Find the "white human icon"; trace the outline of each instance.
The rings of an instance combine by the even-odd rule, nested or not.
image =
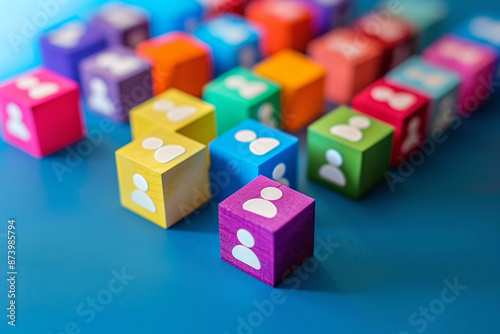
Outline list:
[[[222,39],[226,43],[232,45],[237,45],[242,43],[248,39],[251,35],[251,31],[247,27],[240,23],[234,23],[224,18],[219,18],[212,21],[208,26],[208,28],[211,34]]]
[[[160,112],[165,112],[167,119],[172,122],[181,122],[197,113],[197,108],[193,106],[189,105],[183,105],[177,106],[174,102],[170,100],[162,99],[154,102],[153,107],[154,110]]]
[[[420,69],[416,68],[410,68],[405,71],[405,76],[409,79],[414,80],[423,84],[431,88],[438,88],[442,86],[446,82],[446,78],[444,75],[440,74],[431,73],[427,73]]]
[[[88,101],[89,107],[93,110],[101,113],[105,115],[112,115],[115,111],[115,107],[113,101],[109,98],[108,93],[108,87],[104,81],[100,78],[94,77],[89,82],[89,94]]]
[[[96,65],[101,68],[106,69],[112,74],[116,76],[123,76],[131,73],[134,71],[139,69],[143,63],[142,63],[141,59],[136,56],[126,56],[118,54],[114,52],[108,51],[110,52],[104,52],[98,55],[95,60]]]
[[[489,17],[479,17],[474,19],[471,23],[470,27],[471,29],[471,33],[478,38],[483,39],[493,44],[500,45],[500,22],[496,20]]]
[[[455,95],[448,95],[444,97],[439,105],[439,110],[438,115],[434,123],[434,128],[439,129],[444,129],[450,125],[452,119],[453,119],[452,115],[454,114],[455,110]]]
[[[114,7],[108,9],[104,14],[104,19],[118,29],[127,29],[132,27],[140,23],[141,21],[140,17],[137,13],[132,10],[128,8],[122,7]]]
[[[244,143],[250,143],[249,148],[252,153],[259,156],[264,155],[268,153],[280,145],[280,141],[274,138],[267,137],[257,138],[257,135],[253,130],[239,130],[235,135],[235,139],[239,142]]]
[[[277,127],[277,123],[275,118],[274,117],[274,108],[272,104],[270,103],[263,103],[259,108],[257,112],[257,117],[260,122],[269,125],[273,127]]]
[[[384,41],[388,42],[390,43],[395,42],[403,38],[404,36],[405,29],[405,25],[401,22],[397,21],[390,21],[389,25],[386,26],[382,29],[380,29],[376,32],[378,32],[377,36]]]
[[[29,75],[30,76],[25,76],[20,78],[16,80],[16,88],[22,90],[27,91],[28,95],[31,99],[37,100],[42,99],[48,97],[57,93],[60,89],[59,85],[53,82],[40,82],[40,79],[38,77]]]
[[[346,179],[344,173],[339,169],[343,164],[343,156],[336,149],[330,149],[326,151],[325,157],[328,163],[320,167],[319,172],[319,176],[326,181],[330,182],[336,185],[341,187],[345,187],[346,183]]]
[[[143,176],[139,174],[135,174],[133,177],[133,181],[137,189],[132,192],[131,198],[134,203],[155,214],[157,210],[155,204],[146,192],[149,190],[149,184]]]
[[[236,90],[241,97],[247,99],[253,99],[267,92],[269,88],[267,84],[261,81],[250,81],[246,78],[242,76],[238,75],[232,75],[224,80],[224,84],[228,89],[232,90]]]
[[[289,180],[284,177],[286,173],[286,165],[283,163],[279,163],[274,169],[272,173],[272,179],[284,185],[289,187],[291,185],[290,184]]]
[[[330,128],[330,132],[331,134],[352,142],[360,142],[363,138],[363,134],[362,130],[369,128],[371,125],[371,121],[367,117],[361,116],[352,116],[349,120],[347,126],[346,124],[336,125]]]
[[[167,163],[173,160],[186,153],[186,149],[179,145],[165,145],[162,139],[155,137],[149,137],[144,139],[142,143],[142,147],[147,150],[155,151],[154,157],[157,162],[163,163]]]
[[[64,25],[49,35],[49,39],[51,43],[60,47],[67,48],[71,48],[76,46],[84,34],[85,34],[86,28],[84,24],[79,22],[73,22]]]
[[[383,103],[387,103],[392,109],[399,111],[404,111],[410,109],[417,101],[417,97],[413,94],[404,92],[400,92],[396,93],[394,90],[389,87],[383,86],[377,86],[371,90],[370,94],[373,100]]]
[[[401,146],[401,151],[404,155],[405,154],[409,153],[411,150],[419,145],[421,140],[421,136],[419,130],[419,129],[421,125],[421,119],[418,117],[414,117],[409,123],[407,128],[408,132],[406,139],[404,141]]]
[[[439,54],[445,58],[452,60],[455,60],[465,65],[471,66],[476,64],[480,62],[482,57],[480,50],[470,45],[466,47],[462,44],[460,44],[451,40],[447,40],[439,44]]]
[[[28,142],[31,138],[31,134],[26,125],[23,121],[23,115],[21,110],[17,104],[11,102],[6,105],[7,120],[6,121],[6,129],[9,134],[21,140],[21,141]]]
[[[250,248],[255,247],[255,241],[253,236],[248,230],[244,229],[239,229],[237,232],[237,237],[241,245],[238,245],[233,248],[232,253],[233,257],[238,260],[244,263],[257,270],[261,270],[261,265],[260,261],[254,252]]]
[[[277,207],[271,202],[280,199],[283,195],[281,190],[275,187],[267,187],[262,189],[260,194],[262,198],[254,198],[246,201],[243,205],[244,210],[269,219],[274,218],[278,213]]]

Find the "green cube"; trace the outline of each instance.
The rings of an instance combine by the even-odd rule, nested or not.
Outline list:
[[[245,68],[236,68],[217,78],[205,86],[204,91],[204,100],[214,105],[216,109],[216,113],[218,133],[220,135],[247,119],[251,118],[274,127],[281,128],[281,101],[280,94],[281,88],[278,84],[267,79]]]
[[[308,127],[307,141],[308,149],[308,173],[310,178],[337,191],[354,199],[358,199],[362,196],[382,179],[389,168],[394,134],[394,130],[391,126],[357,112],[348,107],[342,106],[326,115]]]

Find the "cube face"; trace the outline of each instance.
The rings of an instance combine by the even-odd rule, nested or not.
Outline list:
[[[387,80],[401,86],[424,95],[430,99],[429,118],[429,133],[437,129],[444,130],[450,126],[456,117],[458,93],[461,83],[461,79],[457,74],[425,61],[421,56],[413,56],[393,70],[386,76]]]
[[[206,145],[216,138],[215,111],[213,106],[193,96],[176,89],[169,89],[169,90],[142,104],[133,109],[130,115],[132,134],[133,138],[143,137],[158,127],[170,132],[176,132],[205,145]]]
[[[325,78],[326,74],[323,68],[313,62],[303,55],[295,51],[290,50],[286,50],[278,53],[258,64],[254,69],[257,73],[274,81],[281,85],[282,89],[283,117],[282,123],[285,130],[293,132],[298,131],[306,126],[322,114],[324,100]],[[294,69],[293,73],[289,72],[292,67]]]
[[[209,181],[206,166],[206,147],[181,135],[170,133],[158,129],[145,136],[136,139],[116,152],[117,165],[121,202],[124,207],[139,215],[164,228],[170,227],[209,200]]]
[[[163,34],[176,31],[183,31],[193,33],[202,21],[204,15],[203,11],[204,11],[203,5],[198,1],[194,0],[184,0],[182,1],[170,2],[163,12],[159,13],[152,13],[153,17],[152,22],[152,28],[157,34]]]
[[[357,113],[347,107],[340,107],[312,124],[308,129],[308,174],[311,179],[357,200],[382,179],[389,166],[392,148],[394,129],[390,126],[364,115]]]
[[[79,99],[79,91],[77,83],[43,68],[38,68],[4,84],[0,89],[0,119],[2,126],[2,133],[5,140],[12,145],[36,157],[41,157],[51,154],[80,139],[84,136],[84,129]]]
[[[201,97],[204,85],[210,81],[212,76],[212,61],[208,47],[194,38],[187,34],[174,32],[157,37],[139,44],[136,50],[139,55],[151,63],[153,67],[153,71],[154,91],[155,95],[159,94],[170,88],[176,88],[194,96]]]
[[[223,134],[210,143],[212,190],[212,198],[220,202],[260,175],[264,175],[290,187],[295,188],[297,184],[298,139],[281,131],[264,125],[256,121],[249,119]]]
[[[392,165],[396,166],[408,158],[410,154],[422,144],[427,137],[429,109],[430,100],[424,96],[400,86],[392,84],[384,79],[380,79],[372,85],[354,97],[352,104],[352,108],[376,119],[386,123],[394,127],[395,131],[392,155]]]
[[[195,36],[210,46],[212,51],[214,60],[215,76],[218,76],[238,66],[249,68],[259,61],[262,57],[259,47],[259,41],[261,37],[259,30],[245,19],[235,15],[225,14],[211,20],[199,26],[195,32]]]
[[[248,118],[251,118],[274,127],[281,127],[281,101],[280,96],[281,90],[279,85],[244,68],[236,68],[217,78],[206,86],[204,90],[204,100],[214,105],[217,111],[217,126],[219,135],[231,129]]]
[[[283,279],[286,274],[291,272],[313,254],[314,242],[314,231],[315,201],[311,198],[278,183],[263,176],[260,176],[254,180],[219,205],[219,217],[221,252],[221,258],[237,268],[271,286],[276,286]]]
[[[53,71],[78,82],[79,82],[79,64],[85,58],[107,47],[107,42],[103,33],[97,29],[91,26],[86,26],[83,22],[76,21],[67,23],[49,32],[43,36],[40,43],[44,66]]]
[[[354,27],[369,37],[374,38],[382,45],[384,57],[381,69],[381,76],[401,63],[415,53],[417,49],[417,42],[414,28],[404,20],[393,16],[390,20],[385,21],[381,13],[374,12],[363,16],[355,22]]]
[[[308,52],[311,56],[313,60],[322,65],[326,70],[326,96],[328,100],[336,103],[347,104],[352,98],[356,94],[365,88],[379,77],[383,63],[383,47],[377,40],[360,34],[349,28],[338,28],[327,34],[312,41],[309,46]]]
[[[110,46],[121,45],[133,49],[141,42],[146,40],[151,37],[149,17],[138,8],[130,5],[112,3],[112,4],[103,7],[91,20],[91,25],[102,31],[103,31]]]
[[[485,92],[489,96],[495,74],[497,58],[497,53],[492,49],[488,47],[484,47],[461,38],[457,38],[451,35],[443,37],[426,49],[423,54],[423,58],[427,61],[433,64],[454,72],[460,76],[462,81],[459,92],[458,98],[459,112],[463,115],[467,115],[478,109],[478,105],[484,104],[488,99],[483,97]]]
[[[266,55],[270,55],[285,49],[292,49],[298,51],[304,52],[307,44],[314,36],[314,30],[313,13],[310,7],[306,3],[293,0],[259,0],[251,3],[246,10],[246,14],[249,20],[260,26],[264,30],[263,45]]]
[[[498,33],[500,25],[500,15],[493,15],[485,13],[480,14],[472,17],[454,30],[453,34],[470,40],[478,42],[481,44],[489,46],[495,49],[498,55],[500,53],[500,38],[498,37]],[[496,71],[496,78],[500,78],[500,59],[498,60]]]
[[[324,34],[331,30],[340,26],[348,25],[352,13],[353,7],[352,0],[327,1],[317,0],[305,0],[311,5],[314,16],[315,32],[317,36]]]
[[[90,111],[101,116],[103,116],[119,122],[127,121],[129,117],[129,111],[137,105],[153,97],[153,87],[151,75],[151,65],[147,62],[138,56],[131,50],[122,46],[115,46],[106,49],[82,61],[81,66],[82,89]]]

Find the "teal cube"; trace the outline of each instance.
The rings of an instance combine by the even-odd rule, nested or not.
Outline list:
[[[249,118],[257,120],[263,123],[277,128],[281,128],[281,101],[280,94],[281,88],[278,84],[255,73],[250,70],[243,68],[236,68],[217,78],[205,86],[204,91],[204,100],[214,105],[216,110],[218,133],[220,135],[234,127]]]
[[[354,199],[359,199],[384,178],[385,173],[389,170],[394,134],[394,128],[375,119],[357,112],[346,106],[342,106],[326,115],[309,126],[307,134],[308,158],[308,172],[309,178]]]

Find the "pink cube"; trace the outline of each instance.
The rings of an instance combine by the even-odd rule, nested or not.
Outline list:
[[[313,254],[314,243],[315,203],[313,199],[263,176],[260,176],[219,204],[219,215],[221,254],[222,259],[250,275],[271,286],[275,286]]]
[[[495,51],[489,47],[480,45],[452,35],[448,35],[443,37],[429,47],[422,53],[425,60],[433,64],[456,73],[461,77],[462,81],[459,93],[458,102],[458,111],[462,116],[467,115],[475,111],[488,100],[491,94],[493,81],[495,74],[495,68],[497,59],[497,55]]]
[[[0,117],[2,132],[5,141],[18,148],[38,158],[51,154],[76,141],[80,140],[84,135],[84,129],[79,98],[79,89],[76,82],[43,68],[38,68],[4,84],[0,88]]]

